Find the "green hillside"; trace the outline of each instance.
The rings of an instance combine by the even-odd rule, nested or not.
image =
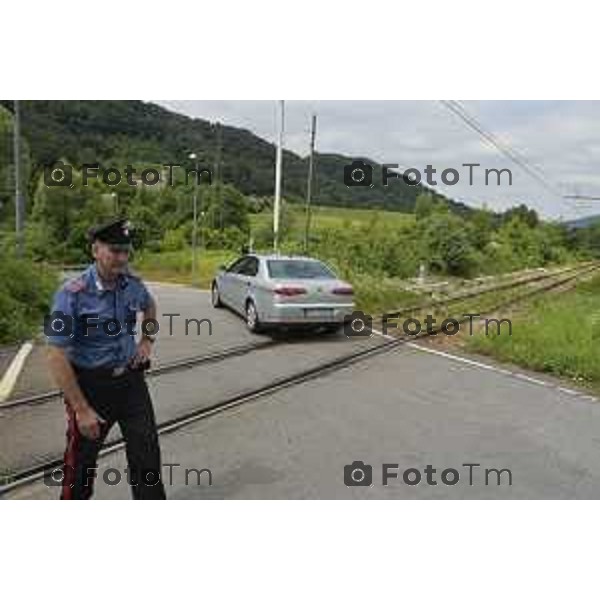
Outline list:
[[[177,163],[192,168],[187,156],[192,151],[199,154],[203,165],[213,167],[217,153],[217,127],[206,120],[190,118],[167,110],[157,105],[138,101],[21,101],[22,132],[31,150],[32,161],[30,190],[32,194],[43,166],[62,158],[76,165],[99,162],[102,167],[150,163]],[[422,192],[421,186],[408,186],[396,179],[386,188],[380,185],[369,188],[358,187],[348,188],[343,181],[343,167],[357,158],[334,154],[317,154],[314,193],[314,202],[323,205],[381,209],[404,212],[413,212],[417,195]],[[227,126],[220,126],[222,180],[232,185],[245,195],[273,196],[275,146],[246,130]],[[302,200],[305,196],[308,161],[289,151],[284,151],[283,194],[289,201]],[[469,210],[465,205],[449,201],[452,210],[462,213]],[[380,175],[380,166],[375,162],[363,159],[374,166],[374,182]],[[13,110],[12,101],[0,101],[9,110]]]

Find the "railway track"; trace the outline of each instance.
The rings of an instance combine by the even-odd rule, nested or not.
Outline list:
[[[471,299],[491,293],[496,293],[536,284],[565,275],[576,273],[578,275],[594,267],[592,263],[565,268],[557,272],[538,274],[521,278],[495,286],[486,286],[466,293],[428,302],[423,304],[400,309],[393,311],[399,315],[418,314],[424,310],[448,305],[454,302]],[[154,377],[163,374],[200,365],[218,362],[233,357],[239,356],[258,349],[266,348],[282,342],[273,339],[263,342],[241,345],[209,355],[194,356],[160,365],[148,371],[147,376]],[[0,403],[0,412],[17,407],[39,404],[44,402],[60,400],[62,396],[61,390],[50,390],[41,393],[25,396]]]
[[[228,358],[239,356],[256,350],[270,347],[282,342],[275,340],[268,340],[263,342],[247,344],[241,345],[208,355],[202,355],[194,356],[174,361],[160,365],[151,369],[147,372],[147,376],[154,377],[167,373],[179,370],[190,368],[201,365],[219,362]],[[62,392],[56,389],[7,401],[0,403],[0,412],[6,410],[27,405],[33,405],[58,400],[62,398]]]
[[[395,311],[388,312],[396,312],[402,315],[409,313],[418,312],[426,308],[434,308],[447,305],[453,302],[475,298],[490,293],[497,293],[518,288],[540,283],[558,276],[574,273],[578,273],[594,267],[594,263],[585,263],[582,265],[577,265],[549,273],[536,274],[519,278],[515,280],[492,286],[483,286],[465,293],[433,300],[424,304],[400,308]]]
[[[273,394],[281,389],[301,384],[307,381],[321,377],[331,372],[348,367],[358,362],[395,349],[407,342],[437,334],[441,331],[441,326],[415,335],[405,335],[389,336],[378,345],[357,351],[334,359],[292,375],[280,378],[249,392],[236,394],[211,406],[189,411],[183,415],[160,422],[158,426],[158,435],[164,435],[201,420]],[[597,270],[600,266],[588,264],[582,267],[561,272],[565,277],[540,286],[485,310],[496,310],[506,308],[542,293],[561,287],[574,285],[578,278],[588,275]],[[17,488],[41,479],[47,471],[61,466],[63,457],[58,457],[11,474],[8,482],[0,486],[0,497]],[[192,358],[163,366],[163,372],[192,367],[199,363]],[[98,456],[105,456],[124,448],[124,443],[120,438],[105,445]],[[205,363],[212,360],[221,360],[224,353],[197,358]],[[456,318],[461,323],[466,322],[467,317]],[[243,353],[242,347],[236,349],[238,355]],[[262,347],[270,344],[266,342],[255,346]]]

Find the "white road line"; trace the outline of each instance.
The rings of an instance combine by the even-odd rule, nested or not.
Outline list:
[[[413,342],[408,342],[406,345],[414,349],[424,352],[440,356],[454,361],[463,363],[475,367],[510,376],[540,386],[552,388],[564,393],[583,399],[598,402],[598,398],[579,391],[561,386],[517,372],[512,371],[456,355],[422,346]]]
[[[483,369],[509,376],[540,386],[553,388],[564,393],[587,400],[597,402],[598,398],[582,392],[561,386],[524,374],[481,362],[423,346],[414,342],[407,342],[406,346],[410,347],[417,350],[439,356],[474,367]],[[374,329],[372,329],[373,334],[392,340],[397,338]]]
[[[538,385],[545,386],[547,387],[552,385],[550,383],[539,379],[528,376],[522,373],[517,372],[513,373],[511,372],[514,376],[525,381],[527,381]],[[558,387],[557,389],[564,389],[559,387]]]
[[[456,355],[422,346],[413,342],[406,343],[406,345],[414,349],[443,357],[454,361],[463,363],[472,366],[511,376],[521,375],[509,370],[470,359]],[[523,376],[522,379],[526,377],[529,382],[533,383],[546,385],[545,382],[531,377]]]
[[[0,402],[5,401],[11,394],[21,371],[29,354],[33,348],[33,343],[27,342],[22,345],[6,371],[0,382]]]
[[[562,387],[557,387],[557,389],[565,393],[572,395],[579,395],[579,393],[575,390],[574,390],[567,388],[560,386]]]
[[[384,333],[379,331],[375,329],[372,329],[372,333],[373,333],[380,336],[385,338],[391,340],[398,339],[388,334],[384,334]]]

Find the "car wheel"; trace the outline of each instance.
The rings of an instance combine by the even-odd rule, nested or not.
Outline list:
[[[213,283],[211,290],[211,298],[212,306],[215,308],[219,308],[223,307],[223,305],[221,301],[219,291],[216,283]]]
[[[246,324],[249,331],[253,333],[259,333],[262,328],[260,324],[255,304],[251,299],[246,304]]]

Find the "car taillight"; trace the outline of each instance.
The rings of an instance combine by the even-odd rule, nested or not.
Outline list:
[[[305,288],[293,286],[282,286],[274,289],[273,292],[278,295],[283,296],[293,296],[305,294],[308,292]]]
[[[342,287],[337,287],[332,290],[332,293],[338,295],[353,295],[353,288],[349,286],[346,286]]]

